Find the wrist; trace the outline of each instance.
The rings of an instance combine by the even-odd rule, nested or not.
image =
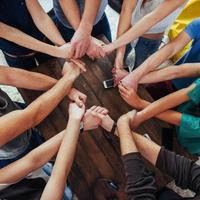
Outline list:
[[[68,123],[78,124],[80,127],[81,119],[83,119],[75,116],[74,116],[69,115],[69,118]]]
[[[85,20],[82,20],[77,30],[82,31],[83,31],[83,32],[88,34],[88,36],[90,36],[93,28],[93,24],[90,23]]]

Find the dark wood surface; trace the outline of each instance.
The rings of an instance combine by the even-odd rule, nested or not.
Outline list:
[[[94,199],[92,196],[92,188],[95,182],[99,178],[105,178],[114,180],[121,185],[122,189],[125,187],[125,178],[123,168],[120,157],[119,141],[117,137],[113,136],[110,138],[108,133],[100,128],[99,129],[82,134],[80,137],[75,160],[69,177],[69,181],[74,191],[78,196],[80,200],[85,200]],[[111,56],[92,62],[88,59],[84,59],[87,67],[87,72],[81,75],[73,85],[88,96],[87,103],[87,108],[88,108],[94,105],[100,105],[108,108],[112,117],[116,120],[123,114],[127,112],[131,109],[120,97],[117,89],[110,89],[106,90],[103,88],[102,81],[111,77],[111,69],[113,61],[113,56]],[[47,139],[66,128],[67,118],[67,101],[65,98],[60,104],[38,127],[45,137]],[[153,140],[160,144],[161,138],[161,125],[160,121],[152,119],[142,125],[137,131],[142,134],[148,133]],[[56,78],[61,78],[62,61],[54,59],[44,64],[33,70],[49,75]],[[39,92],[24,90],[19,90],[24,99],[28,104],[42,93]],[[157,171],[156,172],[157,182],[159,187],[163,187],[168,180]],[[140,87],[139,92],[142,97],[148,100],[152,100],[150,96],[144,88]]]

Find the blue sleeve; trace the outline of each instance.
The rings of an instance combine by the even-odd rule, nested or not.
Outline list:
[[[194,89],[191,91],[190,91],[188,95],[191,100],[192,100],[195,105],[198,105],[200,102],[200,78],[199,78],[193,83],[196,85]]]
[[[198,19],[193,20],[185,29],[184,31],[193,39],[199,39],[200,37],[200,30],[199,32],[200,28],[200,18],[196,18]]]

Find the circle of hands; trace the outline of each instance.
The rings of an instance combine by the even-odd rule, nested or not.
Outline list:
[[[62,71],[62,75],[68,77],[72,77],[75,79],[82,73],[86,71],[85,63],[79,59],[85,55],[87,55],[91,59],[100,58],[110,53],[110,47],[101,41],[91,36],[87,37],[83,35],[75,33],[70,43],[67,43],[62,46],[58,47],[60,49],[61,55],[60,57],[65,58],[70,60],[65,63]],[[73,113],[79,113],[83,122],[84,126],[84,130],[92,130],[97,128],[100,126],[109,132],[110,132],[113,126],[114,122],[108,114],[108,109],[98,106],[94,106],[89,109],[85,111],[85,105],[87,97],[86,95],[74,88],[72,88],[68,94],[69,99],[76,103],[70,103],[69,114],[73,115]],[[117,57],[115,61],[115,66],[112,71],[115,86],[118,86],[120,95],[128,104],[137,109],[139,106],[142,100],[137,94],[137,85],[138,87],[137,79],[133,80],[130,76],[128,72],[119,66]],[[131,120],[131,128],[135,128],[140,125],[139,116],[137,113],[133,114],[127,113],[126,116],[130,123]],[[122,118],[126,115],[124,115],[119,118]]]

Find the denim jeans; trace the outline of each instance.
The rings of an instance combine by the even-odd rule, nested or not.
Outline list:
[[[111,42],[111,40],[112,40],[110,27],[106,14],[104,14],[102,18],[97,24],[93,26],[92,35],[94,37],[98,36],[99,35],[104,34],[107,39]],[[74,34],[74,30],[70,28],[65,27],[57,18],[55,15],[54,19],[54,23],[55,22],[62,36],[65,40],[67,42],[69,42],[73,36]]]
[[[135,47],[135,63],[134,68],[136,68],[142,64],[147,58],[157,51],[162,41],[162,38],[158,39],[149,39],[141,37],[140,37]]]

